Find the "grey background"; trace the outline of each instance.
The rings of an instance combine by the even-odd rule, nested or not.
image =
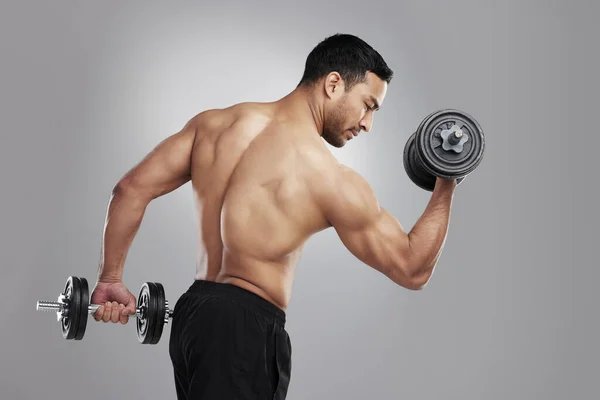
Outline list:
[[[0,335],[0,396],[4,399],[120,399],[175,398],[168,348],[169,324],[158,346],[138,345],[134,325],[89,324],[84,341],[64,341],[54,315],[34,311],[37,299],[55,300],[69,274],[94,280],[106,207],[112,185],[160,141],[201,110],[246,101],[269,101],[289,93],[300,79],[307,54],[321,39],[339,31],[357,34],[379,50],[397,74],[371,132],[334,151],[340,160],[367,177],[382,204],[409,230],[426,207],[430,194],[415,187],[403,171],[401,153],[406,140],[424,116],[434,109],[456,107],[473,114],[483,126],[488,145],[483,163],[457,190],[447,244],[430,285],[421,293],[404,290],[352,257],[331,229],[310,239],[298,270],[287,326],[293,343],[293,372],[288,399],[597,399],[598,346],[596,233],[598,193],[593,158],[597,151],[598,69],[598,3],[591,1],[350,1],[240,1],[218,2],[3,2],[0,9],[1,222],[1,297],[4,319]],[[172,305],[193,281],[197,233],[190,185],[151,203],[127,259],[124,281],[136,295],[142,281],[162,281]]]

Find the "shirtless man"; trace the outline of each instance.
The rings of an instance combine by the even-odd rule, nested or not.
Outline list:
[[[338,34],[325,39],[309,53],[301,83],[283,99],[269,103],[241,103],[228,108],[204,111],[193,117],[181,131],[165,139],[115,185],[108,208],[97,281],[91,296],[91,303],[103,304],[94,315],[96,321],[127,323],[127,315],[135,313],[135,297],[121,281],[126,256],[149,203],[191,181],[200,216],[200,255],[194,282],[175,304],[168,350],[173,364],[178,399],[285,399],[291,371],[291,344],[285,328],[285,312],[290,300],[295,269],[307,240],[315,233],[333,227],[346,247],[354,256],[404,288],[417,291],[426,285],[432,274],[446,238],[455,181],[439,179],[423,214],[408,234],[393,216],[379,205],[369,184],[355,171],[338,163],[324,143],[340,148],[362,131],[370,132],[375,113],[383,102],[393,74],[377,51],[355,36]]]

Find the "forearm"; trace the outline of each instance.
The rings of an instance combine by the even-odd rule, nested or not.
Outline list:
[[[427,281],[433,272],[435,266],[440,256],[447,236],[452,202],[456,186],[455,182],[446,180],[439,180],[433,192],[429,202],[425,210],[408,235],[411,261],[410,266],[412,269],[411,274],[415,279]]]
[[[97,279],[106,282],[121,282],[123,273],[124,264],[129,250],[135,236],[141,224],[148,202],[136,196],[132,193],[122,189],[115,189],[112,194],[108,207],[103,233],[101,248],[101,256]]]

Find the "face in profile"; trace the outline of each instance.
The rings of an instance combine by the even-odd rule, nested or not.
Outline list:
[[[378,110],[385,97],[387,89],[387,83],[376,75],[369,72],[365,81],[354,85],[349,91],[344,90],[343,80],[336,81],[336,76],[328,77],[326,81],[328,97],[326,105],[322,137],[332,146],[340,148],[363,131],[369,132],[373,123],[373,113]]]

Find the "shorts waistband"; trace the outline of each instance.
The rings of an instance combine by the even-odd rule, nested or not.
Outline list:
[[[256,294],[240,287],[230,284],[204,280],[195,280],[193,284],[188,288],[188,293],[203,294],[221,294],[239,301],[243,304],[248,305],[256,311],[270,318],[284,326],[286,321],[286,314],[283,310]]]

